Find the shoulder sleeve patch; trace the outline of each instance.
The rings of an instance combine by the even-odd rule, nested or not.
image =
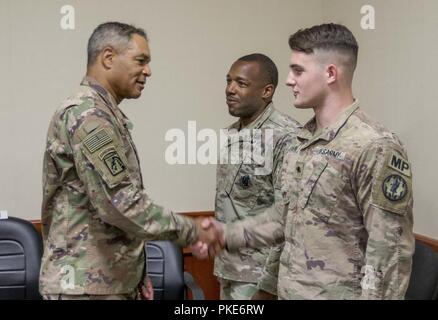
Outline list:
[[[123,161],[121,156],[113,146],[102,151],[99,155],[100,160],[104,162],[108,169],[110,173],[114,176],[116,176],[126,170],[126,165]]]
[[[390,156],[387,165],[391,168],[408,177],[411,177],[411,167],[408,161],[401,156],[395,152],[393,151]]]
[[[402,215],[406,214],[407,211],[412,203],[412,182],[410,165],[407,159],[393,149],[388,152],[385,157],[384,164],[376,173],[376,179],[373,183],[372,200],[371,202],[376,206],[387,211]]]
[[[90,133],[100,126],[100,123],[96,121],[89,121],[83,125],[84,129],[88,135]]]
[[[111,188],[115,187],[123,181],[128,175],[128,163],[123,146],[113,131],[107,128],[103,128],[94,131],[90,134],[82,141],[81,148],[84,155],[93,166],[95,171],[99,174],[106,184]]]
[[[83,142],[83,143],[90,153],[93,153],[99,150],[106,145],[113,141],[111,137],[109,135],[104,128],[103,128],[87,136]]]
[[[388,200],[393,201],[401,201],[405,197],[408,192],[408,188],[406,180],[401,175],[397,174],[388,175],[382,183],[382,190],[384,195]]]

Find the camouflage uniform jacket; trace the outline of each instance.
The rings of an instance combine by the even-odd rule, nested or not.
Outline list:
[[[282,239],[280,230],[284,227],[284,248],[279,256],[278,297],[284,299],[403,299],[409,282],[414,248],[412,178],[410,167],[405,150],[396,136],[374,121],[359,109],[357,100],[338,117],[337,121],[315,136],[316,122],[313,118],[298,135],[300,144],[296,151],[286,154],[282,181],[285,209],[283,215],[277,211],[250,223],[237,225],[227,231],[227,241],[229,250],[245,245],[250,246],[265,245]],[[286,221],[281,219],[286,215]]]
[[[281,166],[283,159],[284,150],[288,148],[291,138],[296,135],[299,125],[294,119],[277,111],[271,102],[256,120],[239,131],[239,139],[232,139],[226,146],[229,156],[237,148],[240,152],[239,159],[233,163],[228,162],[217,164],[217,186],[215,204],[216,217],[219,221],[228,223],[260,214],[273,205],[276,197],[281,201],[281,194],[279,187],[276,192],[274,186],[281,170]],[[256,283],[262,274],[262,270],[269,252],[269,247],[257,249],[243,248],[235,253],[224,252],[215,259],[214,274],[219,277],[236,281]],[[270,163],[258,161],[254,158],[254,154],[245,156],[242,151],[246,144],[269,159]],[[237,132],[240,128],[241,123],[239,121],[231,125],[228,129]],[[261,134],[257,140],[257,132]],[[262,166],[268,170],[261,170]],[[245,130],[248,135],[242,134]]]
[[[153,203],[144,190],[137,152],[128,129],[133,126],[121,111],[110,94],[92,78],[86,77],[82,82],[78,93],[64,101],[60,109],[56,111],[48,130],[46,150],[44,156],[43,179],[42,227],[44,247],[40,276],[40,293],[45,294],[120,294],[131,293],[142,279],[145,264],[144,241],[162,239],[175,240],[184,245],[191,243],[198,237],[191,221]]]

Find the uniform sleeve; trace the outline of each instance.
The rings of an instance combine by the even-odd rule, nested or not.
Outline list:
[[[410,164],[404,151],[400,146],[392,142],[380,141],[369,146],[362,154],[357,164],[356,173],[357,198],[361,210],[363,214],[364,224],[368,234],[365,254],[364,265],[361,271],[362,275],[361,285],[362,291],[361,299],[403,299],[409,283],[414,248],[413,219],[412,177]]]
[[[197,238],[196,228],[192,220],[174,213],[154,203],[143,188],[138,178],[133,177],[136,173],[130,171],[122,139],[118,130],[110,121],[101,115],[90,113],[85,118],[71,134],[71,142],[78,176],[83,183],[93,208],[91,208],[101,220],[139,238],[147,240],[158,240],[162,239],[174,241],[184,246],[193,243]]]
[[[263,213],[253,217],[248,217],[244,220],[231,223],[226,225],[226,237],[227,249],[231,251],[237,250],[238,248],[245,247],[257,248],[262,247],[268,247],[280,243],[284,240],[284,220],[282,215],[277,207],[273,206]]]
[[[282,244],[271,247],[269,254],[262,272],[262,276],[259,278],[258,285],[258,289],[265,291],[274,295],[277,295],[277,289],[279,265],[279,261],[282,250],[284,246],[284,241]],[[274,150],[274,156],[273,179],[274,186],[277,186],[276,191],[280,194],[276,195],[279,200],[282,197],[281,193],[281,178],[283,170],[284,156],[292,146],[295,133],[290,133],[283,136],[278,142]]]
[[[280,256],[284,246],[284,242],[280,245],[271,247],[266,263],[262,271],[262,276],[260,277],[257,285],[258,289],[262,290],[274,295],[277,295],[278,274],[279,270],[279,264]]]
[[[286,135],[282,141],[279,141],[280,145],[275,147],[274,156],[273,174],[274,194],[274,205],[272,206],[263,213],[253,217],[248,217],[244,220],[235,222],[227,225],[226,239],[227,247],[231,251],[241,247],[248,247],[255,248],[278,245],[284,242],[284,225],[287,212],[288,203],[287,190],[288,184],[283,180],[287,179],[287,162],[284,155],[291,151],[295,143],[293,139],[292,135]]]

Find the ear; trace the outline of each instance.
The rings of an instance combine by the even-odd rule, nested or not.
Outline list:
[[[116,55],[116,54],[115,50],[111,47],[105,47],[101,53],[100,55],[100,59],[102,64],[105,69],[111,69],[114,63],[114,58]]]
[[[326,70],[327,84],[331,84],[337,81],[338,77],[338,73],[339,71],[337,66],[333,64],[331,64],[326,67]]]
[[[262,97],[263,99],[267,99],[271,98],[274,93],[274,91],[275,89],[273,84],[267,84],[263,89]]]

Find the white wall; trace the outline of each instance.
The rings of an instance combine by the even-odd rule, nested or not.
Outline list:
[[[198,129],[206,128],[219,129],[235,121],[228,114],[224,99],[225,76],[232,62],[244,54],[259,52],[269,55],[276,62],[280,72],[280,83],[275,100],[277,107],[304,122],[312,113],[293,109],[290,91],[283,85],[288,69],[289,49],[287,43],[288,36],[298,29],[329,21],[344,23],[355,33],[360,46],[359,63],[355,81],[355,92],[365,110],[397,133],[406,144],[413,165],[415,208],[415,232],[438,239],[438,203],[434,185],[438,178],[434,164],[437,153],[434,142],[437,132],[433,119],[438,113],[435,108],[438,92],[434,87],[438,66],[436,60],[438,48],[438,1],[387,0],[383,1],[324,0],[270,0],[161,0],[61,1],[1,0],[0,5],[0,71],[0,148],[0,210],[7,209],[10,215],[36,220],[40,217],[42,156],[48,122],[61,101],[76,89],[85,71],[87,39],[96,25],[104,21],[115,20],[132,23],[145,28],[150,38],[153,75],[140,99],[124,101],[121,106],[134,123],[134,138],[139,149],[145,184],[149,193],[157,202],[178,211],[201,211],[214,209],[215,167],[211,165],[168,165],[164,160],[164,152],[169,143],[164,141],[164,135],[171,127],[186,130],[188,120],[196,120]],[[376,9],[376,30],[362,30],[360,26],[360,8],[368,3]],[[67,3],[75,8],[75,30],[62,30],[60,8]]]
[[[421,0],[417,1],[405,0],[369,0],[365,1],[332,0],[323,2],[324,19],[345,24],[353,31],[359,43],[359,62],[354,85],[356,95],[367,112],[398,134],[408,150],[408,155],[412,164],[414,200],[414,231],[438,239],[438,205],[437,194],[438,170],[436,169],[438,128],[436,120],[438,113],[437,103],[438,99],[438,91],[436,81],[438,73],[438,0]],[[360,8],[367,3],[375,8],[375,30],[362,30],[360,24]]]
[[[145,184],[149,193],[157,202],[178,211],[200,211],[214,209],[215,165],[168,165],[164,160],[165,149],[170,143],[164,141],[165,132],[171,128],[180,128],[186,131],[188,120],[196,120],[198,129],[209,128],[217,130],[236,120],[229,116],[225,102],[225,77],[232,62],[244,54],[261,52],[271,56],[280,69],[280,84],[275,101],[278,108],[291,114],[295,112],[291,106],[291,96],[283,84],[286,77],[289,53],[287,40],[290,33],[303,25],[318,23],[322,14],[321,1],[293,1],[231,0],[115,1],[59,1],[1,0],[0,5],[1,53],[0,65],[3,75],[0,79],[1,96],[0,103],[0,134],[1,158],[0,209],[8,210],[9,214],[29,219],[38,219],[40,215],[42,158],[47,127],[51,116],[62,100],[76,89],[85,71],[86,57],[86,43],[93,29],[100,23],[111,20],[133,23],[146,29],[149,37],[152,56],[152,76],[140,99],[124,101],[121,106],[134,123],[134,138],[139,151]],[[62,30],[60,26],[61,16],[60,9],[65,3],[75,7],[75,30]],[[300,112],[297,116],[302,120],[309,117]]]

